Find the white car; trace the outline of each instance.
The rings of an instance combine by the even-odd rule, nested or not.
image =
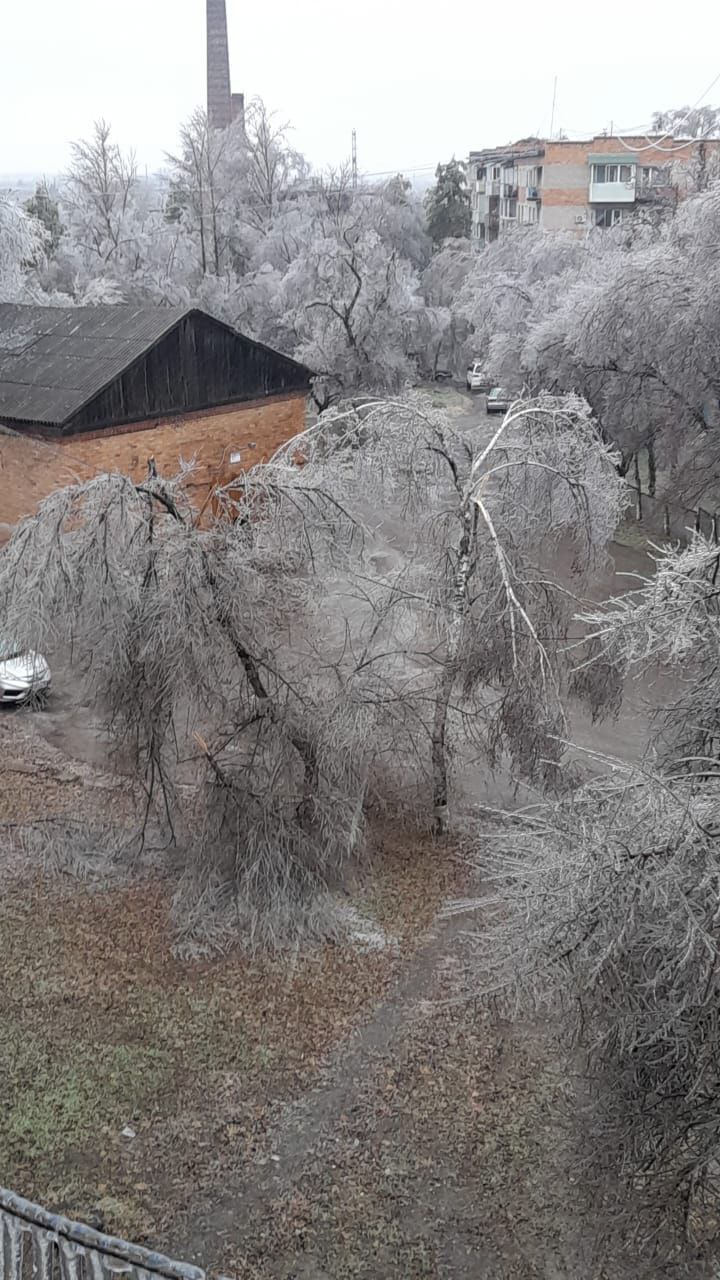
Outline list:
[[[466,382],[468,391],[482,391],[487,389],[487,380],[484,375],[482,362],[474,361],[467,370]]]
[[[51,684],[51,672],[46,660],[39,654],[29,651],[23,651],[11,643],[0,639],[0,704],[11,705],[20,705],[46,693]]]

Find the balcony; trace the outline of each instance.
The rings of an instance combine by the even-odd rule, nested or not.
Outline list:
[[[603,182],[596,182],[590,181],[589,188],[589,203],[610,204],[614,205],[625,204],[634,204],[636,197],[636,184],[634,178],[627,181]]]
[[[528,186],[526,190],[526,201],[539,201],[540,198],[538,188],[535,186]]]
[[[518,195],[518,189],[517,185],[509,183],[503,183],[501,194],[504,199],[517,199]]]
[[[500,195],[501,184],[500,180],[489,180],[487,183],[487,195],[496,197]]]

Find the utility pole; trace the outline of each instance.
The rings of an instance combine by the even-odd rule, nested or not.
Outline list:
[[[554,124],[556,103],[557,85],[557,76],[555,76],[554,81],[552,104],[551,114],[550,131],[549,137],[552,141]]]
[[[353,190],[357,189],[358,181],[357,148],[357,134],[355,128],[352,131],[352,186]]]

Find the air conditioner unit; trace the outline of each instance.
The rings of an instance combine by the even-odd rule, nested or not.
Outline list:
[[[585,224],[586,220],[586,214],[582,213],[576,215],[574,220],[576,225],[581,225]]]

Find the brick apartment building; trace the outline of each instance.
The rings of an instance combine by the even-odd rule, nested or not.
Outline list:
[[[534,225],[549,230],[567,230],[583,236],[593,227],[611,227],[641,208],[670,209],[692,188],[693,183],[720,153],[720,140],[671,140],[661,137],[625,138],[602,135],[583,141],[525,139],[504,148],[470,152],[468,169],[472,211],[472,239],[478,247],[493,241],[510,228],[520,225]]]
[[[112,306],[60,308],[0,304],[0,540],[21,517],[33,513],[40,501],[55,489],[110,470],[143,478],[151,457],[161,473],[176,474],[181,460],[196,463],[190,482],[193,499],[201,507],[211,486],[227,483],[303,429],[311,377],[309,369],[249,339],[200,310]]]

